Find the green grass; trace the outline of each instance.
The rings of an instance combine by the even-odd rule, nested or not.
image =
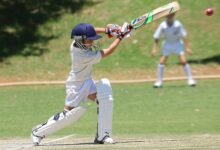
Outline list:
[[[124,21],[129,21],[146,12],[170,2],[170,0],[162,0],[152,1],[148,0],[134,1],[130,0],[116,1],[118,0],[108,1],[101,0],[91,6],[85,6],[80,10],[74,13],[65,13],[60,18],[55,20],[52,18],[45,23],[39,26],[38,33],[42,35],[57,37],[45,43],[44,42],[34,43],[45,49],[49,50],[39,57],[33,56],[25,57],[17,55],[7,58],[4,62],[0,63],[0,75],[1,79],[10,80],[61,80],[65,79],[70,67],[69,45],[71,41],[70,38],[70,32],[73,26],[81,22],[87,22],[99,27],[104,27],[109,23],[116,23],[122,25]],[[219,39],[220,39],[218,29],[220,28],[220,24],[219,20],[220,14],[218,10],[220,10],[220,5],[219,0],[204,1],[198,0],[179,0],[182,10],[177,14],[177,18],[182,21],[189,34],[189,40],[191,43],[194,55],[189,57],[189,59],[197,61],[201,66],[206,65],[218,65],[219,52],[220,48]],[[99,72],[120,71],[132,70],[134,68],[142,70],[154,70],[157,65],[158,57],[154,58],[149,57],[153,41],[152,36],[156,27],[163,19],[162,19],[135,31],[131,39],[124,40],[119,47],[117,52],[96,66],[96,70]],[[214,15],[210,17],[205,16],[203,10],[208,7],[213,7],[217,10]],[[102,48],[106,47],[113,41],[106,38],[104,38],[100,41],[102,44]],[[175,66],[177,61],[175,57],[171,57],[169,64]],[[217,56],[217,59],[212,59],[204,64],[200,63],[205,59],[214,57],[212,56]],[[134,40],[138,40],[136,44],[133,43]]]
[[[219,80],[205,80],[203,81],[198,81],[198,86],[194,88],[188,87],[184,81],[174,82],[169,82],[165,83],[164,88],[158,89],[152,89],[152,83],[140,84],[117,84],[113,85],[113,90],[115,99],[114,108],[114,112],[113,131],[114,135],[154,135],[209,134],[220,134],[220,122],[219,118],[220,114],[219,107],[220,103],[219,99],[220,95],[219,91],[220,85]],[[0,137],[28,137],[32,127],[47,120],[51,116],[57,112],[62,111],[64,102],[65,90],[63,86],[19,86],[17,87],[5,87],[0,89],[1,98],[0,103],[1,120],[0,127]],[[96,105],[92,103],[86,103],[85,105],[90,109],[83,118],[74,125],[63,130],[54,135],[64,135],[73,134],[94,136],[96,131]]]

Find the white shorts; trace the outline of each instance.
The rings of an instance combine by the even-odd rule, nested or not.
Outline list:
[[[95,82],[91,79],[89,79],[83,82],[77,82],[69,80],[66,81],[66,96],[65,105],[72,107],[77,107],[79,106],[81,102],[85,102],[88,98],[89,95],[96,93],[96,87]]]
[[[184,54],[184,46],[183,44],[178,42],[179,43],[164,43],[162,47],[162,55],[164,56],[168,56],[172,54],[175,54],[179,56]]]

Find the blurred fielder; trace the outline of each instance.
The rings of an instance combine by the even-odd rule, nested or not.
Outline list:
[[[39,145],[42,139],[55,132],[75,122],[88,110],[84,107],[80,106],[80,103],[86,101],[88,97],[88,99],[93,101],[97,103],[98,109],[98,124],[97,131],[94,143],[101,144],[107,143],[111,144],[114,143],[112,136],[112,125],[113,103],[113,98],[111,85],[108,79],[101,79],[96,85],[92,78],[92,69],[93,65],[99,63],[101,59],[108,56],[113,53],[123,38],[129,36],[130,31],[125,23],[122,28],[120,26],[111,24],[104,28],[95,28],[89,24],[81,23],[74,27],[71,33],[71,37],[73,41],[70,46],[70,52],[72,60],[72,67],[68,77],[66,81],[66,98],[65,100],[64,111],[61,112],[54,115],[50,118],[45,123],[38,125],[34,127],[31,134],[34,145]],[[108,48],[101,50],[96,47],[95,41],[96,41],[102,37],[96,33],[105,33],[109,36],[115,36],[117,37]]]
[[[157,52],[159,41],[161,37],[164,37],[164,41],[162,47],[162,54],[159,61],[158,68],[158,78],[154,85],[155,88],[161,87],[163,83],[163,74],[165,65],[168,58],[171,54],[176,54],[179,58],[181,64],[183,65],[185,73],[187,78],[187,82],[189,86],[195,86],[196,84],[195,80],[193,80],[191,71],[190,66],[187,61],[185,57],[184,50],[189,54],[191,55],[192,53],[187,40],[187,34],[183,26],[179,21],[174,19],[175,13],[172,13],[166,17],[166,20],[162,22],[156,30],[154,34],[154,42],[153,47],[151,52],[152,56],[155,56]]]

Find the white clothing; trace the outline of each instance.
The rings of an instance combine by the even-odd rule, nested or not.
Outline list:
[[[71,78],[71,81],[80,81],[82,82],[86,80],[91,78],[92,72],[92,66],[95,64],[99,63],[102,57],[100,51],[84,50],[81,49],[73,46],[74,44],[74,42],[73,42],[70,47],[70,51],[71,55],[72,65],[71,69],[68,80],[69,79]]]
[[[178,20],[174,20],[173,24],[172,26],[168,26],[166,20],[159,25],[159,26],[153,35],[154,39],[159,39],[163,37],[164,39],[163,45],[162,48],[162,55],[167,56],[168,56],[173,53],[179,55],[185,54],[184,53],[184,47],[183,43],[182,38],[187,36],[187,34],[183,26]]]
[[[83,102],[86,101],[88,96],[97,92],[95,82],[91,79],[89,79],[83,82],[79,82],[69,81],[66,82],[66,96],[65,105],[72,107],[78,107],[82,101]]]
[[[66,81],[66,96],[65,105],[73,107],[75,107],[79,106],[80,102],[87,100],[87,97],[91,94],[96,93],[96,86],[93,80],[92,79],[92,69],[93,65],[99,63],[102,57],[100,51],[84,50],[78,48],[74,46],[74,42],[70,45],[70,49],[72,64],[71,70],[68,77]]]

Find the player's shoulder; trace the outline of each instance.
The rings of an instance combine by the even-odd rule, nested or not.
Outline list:
[[[167,28],[167,26],[166,21],[162,21],[157,28],[157,30],[162,30]]]
[[[164,28],[167,26],[166,20],[165,20],[161,22],[160,26]]]
[[[175,19],[174,21],[174,25],[175,27],[179,27],[182,26],[182,23],[178,20]]]

